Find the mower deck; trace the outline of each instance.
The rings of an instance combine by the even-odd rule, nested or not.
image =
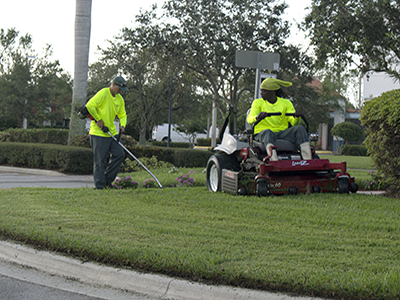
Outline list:
[[[269,161],[265,163],[258,164],[256,169],[243,170],[243,165],[241,170],[236,172],[228,169],[223,169],[221,173],[221,190],[236,195],[257,195],[262,196],[288,194],[307,193],[336,192],[343,193],[356,192],[357,188],[352,177],[346,172],[346,162],[336,163],[332,163],[325,159],[314,159],[312,160],[291,160]]]

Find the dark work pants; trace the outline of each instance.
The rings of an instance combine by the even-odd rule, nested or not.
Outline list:
[[[270,143],[275,144],[276,139],[283,139],[288,140],[295,144],[296,148],[300,148],[298,146],[305,142],[309,142],[309,138],[307,133],[305,129],[302,125],[298,125],[289,128],[283,131],[277,132],[273,132],[268,129],[262,131],[255,135],[255,140],[261,142],[262,142],[266,145]]]
[[[115,141],[110,137],[103,137],[99,136],[91,135],[90,140],[93,153],[93,172],[95,187],[99,189],[105,188],[110,185],[115,179],[119,171],[121,164],[125,158],[125,154],[123,148]],[[110,156],[109,163],[105,169],[106,159],[109,152]]]

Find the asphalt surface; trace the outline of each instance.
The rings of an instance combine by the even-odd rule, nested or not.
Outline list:
[[[117,269],[101,265],[77,260],[45,251],[40,251],[14,243],[0,240],[0,261],[27,267],[49,274],[63,278],[72,278],[76,281],[91,285],[111,288],[131,293],[126,299],[183,299],[204,300],[208,299],[225,300],[257,299],[270,300],[296,300],[317,299],[306,297],[294,297],[282,294],[220,286],[213,286],[186,281],[164,276],[140,273],[122,269]],[[86,187],[93,188],[94,186],[92,175],[67,175],[57,172],[45,170],[38,170],[0,166],[0,188],[31,187],[74,188]],[[381,192],[364,192],[370,194],[381,194]],[[0,263],[0,276],[4,273]],[[114,299],[111,297],[100,297],[104,299]],[[23,275],[25,281],[27,276]]]
[[[62,188],[76,188],[87,187],[94,188],[93,175],[67,175],[54,171],[23,168],[19,168],[4,166],[0,166],[0,188],[29,187],[39,187]]]

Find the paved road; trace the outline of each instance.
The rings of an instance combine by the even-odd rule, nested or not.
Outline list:
[[[93,175],[66,175],[55,171],[20,168],[16,168],[4,166],[0,166],[0,188],[29,187],[47,187],[70,188],[76,188],[87,187],[94,188]]]

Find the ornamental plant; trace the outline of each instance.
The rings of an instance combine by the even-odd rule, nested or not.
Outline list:
[[[378,175],[375,171],[370,171],[369,174],[371,177],[371,179],[369,180],[362,180],[361,182],[364,189],[369,190],[382,190],[386,188],[387,188],[387,184],[384,183],[382,176]]]
[[[155,188],[157,185],[156,181],[152,178],[150,178],[146,180],[142,183],[142,187],[147,188]]]
[[[176,179],[177,182],[179,187],[189,186],[193,186],[197,183],[196,182],[193,177],[189,177],[196,172],[194,171],[190,171],[188,174],[179,176]]]
[[[114,181],[113,188],[123,189],[124,188],[134,188],[134,189],[138,187],[138,183],[135,181],[133,181],[131,176],[128,176],[124,178],[118,178]]]

